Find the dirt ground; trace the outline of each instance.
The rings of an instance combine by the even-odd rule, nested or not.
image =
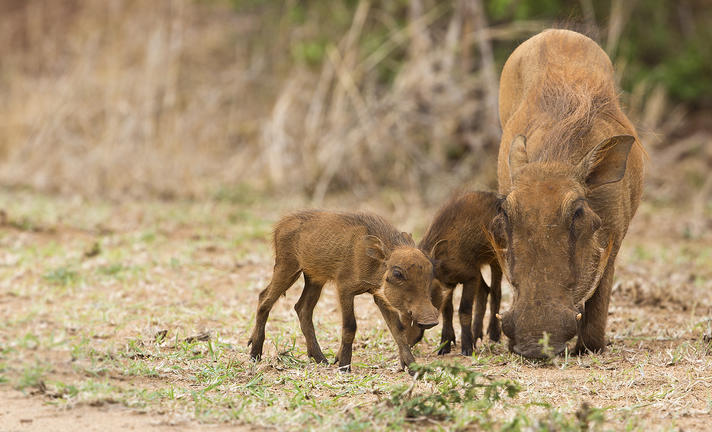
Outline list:
[[[8,390],[2,389],[0,393],[0,430],[5,431],[37,432],[52,431],[78,431],[136,430],[171,431],[200,430],[221,431],[250,430],[249,427],[237,427],[233,425],[211,424],[199,424],[187,419],[180,421],[169,419],[164,415],[153,413],[149,415],[144,411],[133,410],[117,405],[112,405],[103,407],[87,406],[80,406],[69,409],[52,405],[41,398],[29,397],[21,392],[14,390]]]
[[[164,430],[245,428],[250,429],[446,429],[473,428],[455,408],[450,419],[395,419],[386,401],[394,386],[411,383],[411,378],[397,369],[397,353],[374,303],[364,295],[356,299],[358,330],[354,347],[354,372],[339,374],[333,366],[309,364],[293,306],[300,294],[301,280],[278,302],[269,320],[263,362],[250,363],[246,344],[252,326],[257,295],[269,280],[272,264],[269,227],[286,210],[298,206],[288,200],[277,206],[236,202],[139,203],[122,205],[61,199],[14,192],[0,195],[3,212],[0,250],[0,430]],[[557,413],[571,417],[585,404],[602,410],[604,420],[597,427],[615,430],[709,430],[712,426],[712,240],[709,219],[688,221],[678,209],[644,204],[633,223],[619,256],[608,329],[610,344],[603,354],[558,358],[549,364],[533,363],[508,353],[505,342],[480,342],[472,358],[463,358],[458,348],[444,358],[493,377],[517,381],[523,390],[507,405],[498,404],[492,412],[503,421],[518,411],[533,421],[522,430],[535,430],[536,420]],[[327,288],[315,312],[316,333],[327,357],[333,359],[340,338],[339,316],[333,290]],[[415,234],[422,233],[433,210],[408,211],[381,204],[366,204]],[[424,364],[438,360],[439,325],[414,350],[417,361]],[[511,293],[505,286],[503,310],[508,308]],[[414,392],[433,390],[419,382]]]

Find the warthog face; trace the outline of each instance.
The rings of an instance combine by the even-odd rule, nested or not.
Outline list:
[[[634,140],[633,136],[617,136],[604,141],[594,148],[575,166],[562,162],[529,162],[525,147],[525,138],[520,135],[514,139],[510,149],[509,161],[512,184],[511,192],[501,199],[499,212],[491,227],[499,261],[514,289],[514,300],[511,309],[502,316],[502,329],[509,339],[510,350],[529,358],[540,358],[560,353],[565,349],[567,341],[577,334],[577,328],[582,316],[584,303],[594,293],[610,255],[611,245],[601,219],[592,207],[589,197],[600,186],[620,181],[625,172],[626,158]],[[541,341],[546,331],[548,335],[548,349],[543,348]]]
[[[428,328],[417,325],[406,316],[401,315],[401,321],[406,329],[406,338],[409,345],[413,346],[422,340],[424,334],[424,330]],[[431,304],[435,307],[439,314],[442,307],[443,295],[445,289],[438,279],[433,279],[431,286],[430,299]]]
[[[418,249],[414,247],[399,247],[393,250],[388,257],[384,257],[382,246],[377,238],[369,235],[366,240],[373,242],[366,252],[373,258],[381,259],[386,269],[382,281],[381,290],[388,303],[398,311],[402,324],[411,323],[421,329],[426,329],[436,326],[438,322],[439,312],[431,303],[431,285],[433,281],[433,266],[429,258]]]

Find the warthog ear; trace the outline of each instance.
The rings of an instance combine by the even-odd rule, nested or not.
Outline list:
[[[442,239],[435,243],[435,245],[431,248],[430,255],[431,259],[436,260],[434,261],[439,261],[446,257],[447,253],[448,241],[444,239]]]
[[[601,142],[585,156],[577,166],[577,170],[583,181],[584,179],[590,190],[606,184],[616,182],[621,180],[625,174],[627,158],[635,139],[632,135],[618,135],[606,139]]]
[[[513,140],[510,146],[509,155],[509,162],[510,176],[513,181],[516,173],[528,163],[528,159],[526,151],[526,137],[523,135],[517,135]]]
[[[379,261],[384,261],[386,257],[385,248],[381,239],[376,236],[370,235],[366,235],[364,238],[365,253],[368,256]]]

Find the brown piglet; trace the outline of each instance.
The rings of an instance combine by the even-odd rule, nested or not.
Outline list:
[[[416,247],[411,235],[399,231],[379,216],[367,213],[342,213],[312,210],[305,210],[287,216],[278,222],[274,230],[275,265],[271,283],[260,293],[255,327],[249,342],[252,358],[256,360],[261,357],[265,335],[265,326],[270,311],[277,299],[291,287],[300,274],[304,274],[304,289],[295,307],[306,342],[308,355],[318,362],[328,362],[316,339],[312,316],[325,282],[335,281],[342,317],[342,340],[336,359],[341,370],[350,370],[353,343],[357,327],[354,311],[354,296],[365,293],[371,294],[397,344],[402,369],[415,362],[407,341],[405,323],[427,329],[438,324],[438,311],[430,302],[433,277],[433,266],[429,257]]]
[[[490,295],[490,318],[488,332],[490,340],[499,341],[501,332],[500,323],[497,317],[500,309],[502,272],[489,239],[488,229],[493,219],[497,214],[499,200],[494,192],[475,191],[459,195],[444,205],[438,212],[419,245],[420,250],[428,250],[435,259],[435,279],[432,294],[432,303],[441,309],[443,317],[443,327],[439,354],[449,353],[455,340],[452,299],[454,288],[461,283],[463,287],[459,311],[459,318],[461,326],[461,351],[463,355],[470,356],[478,338],[483,338],[483,322],[488,295]],[[422,338],[423,329],[412,326],[407,329],[408,341],[412,346]],[[491,269],[491,286],[487,286],[480,271],[483,265],[489,265]],[[473,305],[475,305],[474,322],[472,314]]]

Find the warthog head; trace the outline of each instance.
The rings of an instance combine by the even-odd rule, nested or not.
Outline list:
[[[368,256],[381,261],[385,267],[385,271],[379,291],[391,307],[398,311],[400,319],[403,324],[411,324],[420,329],[427,329],[438,325],[439,311],[431,304],[431,285],[434,277],[433,266],[429,258],[425,254],[415,247],[401,246],[396,248],[386,257],[384,246],[376,236],[366,236]]]
[[[593,295],[607,263],[612,246],[606,229],[601,229],[602,220],[593,208],[590,199],[599,187],[620,181],[624,176],[627,157],[634,139],[631,135],[616,136],[603,141],[582,158],[576,166],[565,162],[529,162],[526,150],[526,139],[520,135],[515,138],[510,146],[509,163],[512,185],[508,194],[501,199],[499,212],[493,221],[491,229],[500,264],[514,289],[513,306],[502,316],[502,329],[509,339],[509,349],[528,358],[541,358],[560,353],[566,348],[567,341],[576,335],[582,315],[584,303]],[[548,350],[541,344],[545,331],[548,335]],[[616,201],[602,205],[617,205]]]

